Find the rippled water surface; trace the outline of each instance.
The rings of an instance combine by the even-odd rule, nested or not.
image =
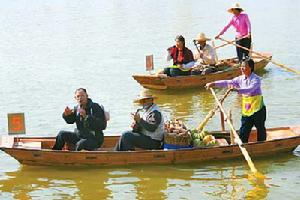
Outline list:
[[[72,130],[74,126],[65,124],[61,117],[64,107],[74,105],[73,92],[77,87],[86,87],[92,100],[104,105],[111,114],[111,119],[105,134],[119,134],[130,127],[130,113],[137,108],[132,102],[142,89],[132,78],[132,74],[145,73],[145,55],[153,54],[155,69],[169,65],[164,59],[166,48],[174,44],[174,39],[177,34],[185,35],[187,47],[195,51],[191,40],[201,31],[213,38],[230,17],[226,10],[232,2],[219,0],[205,1],[180,0],[148,1],[121,0],[103,1],[90,0],[86,1],[54,0],[50,1],[28,0],[20,0],[12,1],[2,0],[0,8],[0,39],[0,78],[2,88],[0,92],[2,99],[0,106],[0,135],[7,135],[7,113],[16,112],[25,112],[27,135],[38,136],[55,136],[60,129]],[[108,169],[70,168],[52,168],[23,166],[5,154],[0,152],[0,199],[193,199],[299,199],[298,189],[300,185],[299,155],[290,153],[253,160],[257,167],[267,178],[259,181],[248,176],[248,168],[243,160],[234,160],[201,164],[170,166],[140,166]],[[275,60],[299,71],[300,44],[298,23],[300,6],[297,0],[254,1],[241,1],[252,21],[254,50],[264,52],[271,52]],[[259,72],[263,82],[262,88],[268,112],[267,127],[295,125],[299,124],[300,108],[299,76],[282,70],[270,63],[264,71]],[[177,91],[149,91],[158,97],[157,102],[167,119],[179,117],[190,127],[196,127],[214,105],[214,100],[209,91],[200,88],[191,90]],[[233,93],[227,100],[225,107],[232,110],[234,123],[238,128],[240,115],[239,97]],[[219,59],[235,55],[234,47],[228,46],[218,50]],[[218,114],[206,128],[212,130],[221,128]],[[234,33],[231,28],[223,37],[232,41]],[[225,90],[217,90],[217,94],[222,94]],[[222,43],[216,40],[217,45]]]

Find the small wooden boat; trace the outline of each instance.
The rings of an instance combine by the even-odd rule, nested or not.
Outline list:
[[[139,84],[145,88],[150,89],[162,90],[171,89],[177,89],[194,88],[204,86],[206,83],[211,82],[218,80],[231,79],[241,74],[240,70],[237,66],[237,59],[225,59],[220,61],[218,65],[216,66],[217,70],[215,73],[208,74],[204,75],[198,74],[200,75],[180,76],[174,77],[170,77],[159,75],[134,75],[132,76]],[[255,71],[261,70],[266,67],[272,57],[271,53],[260,53],[269,59],[253,56],[255,64]]]
[[[113,148],[120,136],[105,136],[104,145],[95,151],[75,151],[63,150],[59,151],[51,149],[55,141],[55,137],[22,137],[14,138],[7,136],[0,139],[0,149],[16,159],[22,164],[29,165],[36,165],[59,166],[71,165],[75,166],[79,165],[98,166],[124,166],[134,164],[169,164],[186,163],[235,158],[242,157],[239,147],[235,144],[229,145],[230,139],[228,132],[210,132],[216,137],[217,145],[212,147],[207,147],[183,149],[140,150],[121,152],[113,151]],[[274,155],[278,152],[286,152],[293,151],[300,143],[300,126],[295,127],[288,127],[272,128],[267,130],[267,141],[261,142],[256,142],[256,131],[253,130],[250,138],[250,142],[244,145],[252,158],[257,156]]]

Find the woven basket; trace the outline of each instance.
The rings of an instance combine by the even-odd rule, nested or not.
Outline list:
[[[175,145],[180,146],[187,146],[191,144],[191,136],[190,134],[184,135],[180,135],[173,133],[165,133],[164,136],[164,143],[167,144]]]

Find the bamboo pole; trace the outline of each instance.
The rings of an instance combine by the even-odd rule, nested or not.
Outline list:
[[[230,140],[231,144],[234,144],[234,138],[232,130],[230,130]],[[233,111],[229,110],[229,114],[227,115],[229,115],[229,119],[232,124],[233,124],[232,116],[232,112]]]
[[[204,120],[199,124],[197,129],[201,131],[202,131],[208,122],[214,115],[217,110],[218,110],[219,106],[217,104],[213,109],[209,111],[209,112],[206,116]],[[228,89],[223,96],[223,97],[218,101],[223,102],[230,93],[231,91],[231,89]]]
[[[220,117],[221,127],[221,131],[225,131],[225,122],[224,115],[220,110]]]
[[[229,41],[219,37],[218,39],[219,39],[228,43],[248,51],[250,51],[248,52],[256,55],[260,57],[268,60],[272,63],[286,70],[297,74],[300,75],[300,72],[294,69],[290,68],[285,65],[275,61],[266,56],[262,55],[263,54],[254,51],[250,49],[234,43],[233,41]]]
[[[218,46],[213,47],[215,50],[228,45],[231,43],[224,43]],[[234,42],[233,40],[232,42]]]
[[[239,38],[235,40],[230,41],[215,47],[213,47],[215,50],[222,47],[226,46],[230,44],[238,41],[244,38],[244,37],[240,38]],[[213,42],[213,41],[212,40],[212,42]]]
[[[243,146],[242,148],[242,142],[234,127],[230,121],[231,120],[226,120],[226,121],[230,127],[232,131],[236,141],[240,149],[248,164],[248,165],[253,173],[257,173],[257,169],[255,168],[254,164],[251,159],[247,151]],[[221,103],[218,99],[213,89],[214,88],[210,88],[211,92],[214,97],[216,101],[219,106],[220,109],[223,113],[225,118],[228,119],[227,115]]]

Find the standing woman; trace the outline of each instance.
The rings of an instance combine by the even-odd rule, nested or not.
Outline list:
[[[213,82],[207,83],[206,86],[207,88],[216,87],[227,87],[232,88],[238,91],[238,93],[242,95],[242,108],[241,127],[239,133],[241,139],[243,143],[247,143],[253,126],[255,126],[257,130],[257,141],[266,141],[266,130],[265,126],[266,116],[266,107],[264,103],[262,94],[260,77],[254,73],[254,62],[252,59],[248,59],[243,61],[240,68],[242,75],[239,76],[231,80],[220,80]]]
[[[230,21],[223,29],[215,38],[215,39],[219,39],[219,37],[225,33],[230,26],[233,26],[236,30],[236,44],[247,48],[250,49],[251,45],[251,24],[248,15],[245,13],[241,13],[244,11],[237,2],[232,7],[228,9],[228,12],[232,13],[233,15],[232,19]],[[249,51],[238,47],[236,47],[237,55],[240,63],[242,62],[243,58],[248,57]]]

